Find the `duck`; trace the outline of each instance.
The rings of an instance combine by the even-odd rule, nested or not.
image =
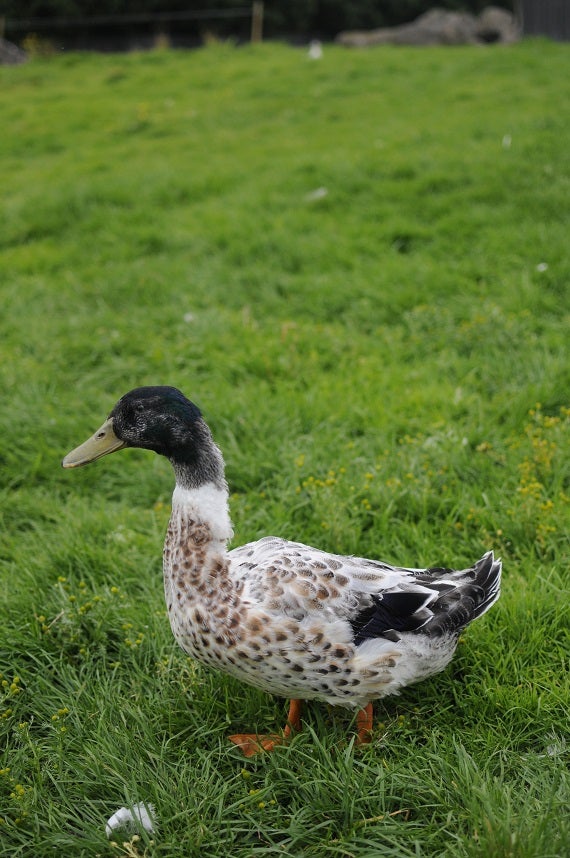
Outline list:
[[[175,485],[163,553],[164,593],[173,636],[184,651],[204,665],[230,675],[257,688],[290,701],[285,729],[273,734],[241,733],[228,737],[247,757],[276,749],[300,729],[303,701],[314,700],[356,711],[356,744],[367,744],[373,733],[373,702],[442,671],[453,658],[461,632],[499,599],[502,565],[490,550],[468,569],[398,567],[379,560],[340,555],[271,535],[229,550],[233,534],[224,459],[199,408],[174,386],[148,386],[133,389],[118,400],[104,423],[90,438],[67,454],[61,463],[66,470],[83,466],[124,448],[142,448],[167,458],[174,469]]]

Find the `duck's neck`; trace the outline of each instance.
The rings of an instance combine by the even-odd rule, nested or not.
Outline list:
[[[195,490],[213,484],[227,493],[227,484],[225,478],[225,468],[222,453],[214,441],[208,426],[203,420],[199,419],[192,425],[192,434],[185,435],[179,445],[171,447],[167,455],[174,470],[177,489]]]
[[[224,461],[206,423],[200,419],[193,424],[193,435],[188,443],[181,443],[173,449],[170,458],[177,484],[172,499],[172,512],[164,549],[164,576],[178,580],[183,574],[187,586],[197,587],[202,581],[212,581],[214,569],[224,564],[227,572],[227,544],[233,534],[228,507],[228,487],[224,473]]]
[[[180,538],[179,544],[196,541],[195,536],[194,529],[199,528],[203,536],[196,540],[200,543],[204,541],[203,537],[207,534],[207,541],[212,544],[212,548],[225,552],[228,541],[232,538],[233,534],[228,505],[228,489],[225,482],[209,482],[194,488],[189,488],[177,482],[173,493],[171,522],[178,530]]]
[[[224,462],[221,452],[213,440],[209,429],[202,419],[194,424],[194,443],[179,446],[170,458],[174,471],[176,484],[173,496],[171,525],[177,530],[178,545],[192,544],[198,534],[193,532],[193,528],[199,528],[201,535],[209,534],[207,541],[212,543],[212,549],[225,552],[227,543],[233,534],[228,507],[228,487],[225,478]]]

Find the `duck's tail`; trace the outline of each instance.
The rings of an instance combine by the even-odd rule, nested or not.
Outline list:
[[[437,591],[438,595],[429,605],[432,616],[421,630],[433,634],[458,634],[472,621],[483,615],[497,600],[500,595],[501,572],[502,566],[500,559],[495,560],[491,550],[469,569],[457,571],[436,568],[428,569],[416,576],[419,581],[431,590]]]

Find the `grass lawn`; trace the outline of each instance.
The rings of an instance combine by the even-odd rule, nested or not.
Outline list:
[[[263,855],[421,858],[559,858],[570,853],[568,750],[569,311],[570,55],[568,46],[537,41],[506,48],[326,50],[321,62],[281,45],[106,56],[68,55],[0,70],[0,385],[1,540],[0,545],[0,854],[8,856],[250,857]],[[143,451],[124,452],[75,473],[61,470],[60,458],[98,427],[120,394],[141,384],[173,384],[200,405],[226,458],[237,544],[272,533],[329,549],[410,566],[470,564],[492,547],[504,560],[503,598],[466,631],[453,664],[443,674],[377,704],[374,742],[364,749],[353,748],[354,724],[347,713],[315,704],[306,708],[304,732],[275,754],[246,762],[225,738],[232,732],[273,730],[284,718],[286,704],[190,661],[172,640],[162,593],[161,552],[173,482],[168,462]],[[154,803],[160,826],[154,835],[106,840],[105,822],[119,807],[141,801]]]

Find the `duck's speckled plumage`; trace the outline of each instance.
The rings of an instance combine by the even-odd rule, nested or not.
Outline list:
[[[226,543],[231,536],[226,489],[210,486],[194,490],[174,490],[172,515],[164,548],[164,575],[167,606],[174,635],[182,648],[195,658],[269,692],[287,697],[322,700],[345,707],[361,708],[369,702],[442,670],[452,658],[460,631],[470,620],[487,610],[498,595],[498,565],[489,553],[471,569],[458,572],[447,570],[411,570],[360,558],[340,556],[271,536],[227,552]]]
[[[309,698],[360,710],[359,737],[365,741],[371,727],[371,701],[398,692],[401,688],[441,671],[451,661],[461,630],[493,605],[499,596],[501,564],[490,551],[469,569],[458,571],[438,568],[410,569],[363,558],[339,556],[273,536],[227,551],[232,532],[222,457],[197,407],[172,387],[138,388],[121,398],[97,434],[64,458],[64,467],[76,467],[125,446],[142,447],[169,457],[176,475],[171,517],[164,547],[164,579],[166,602],[173,632],[182,649],[203,663],[228,673],[263,690],[298,701]],[[298,727],[300,708],[292,705],[290,717]],[[251,754],[251,736],[231,737],[237,745],[249,740]],[[274,747],[273,738],[262,747]]]

